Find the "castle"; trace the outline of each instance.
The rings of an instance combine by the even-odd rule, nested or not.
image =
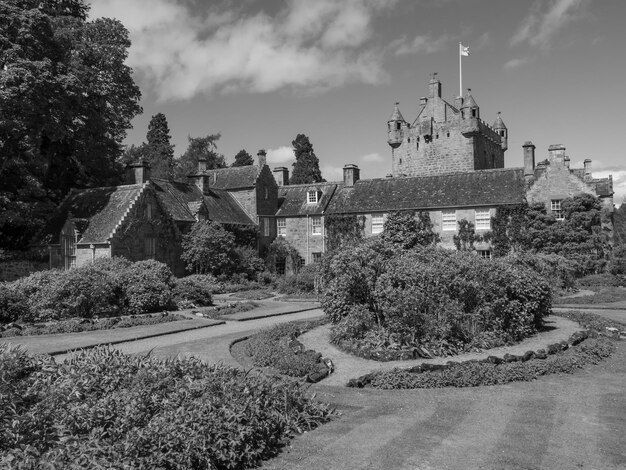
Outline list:
[[[365,237],[381,234],[388,213],[401,210],[427,211],[443,246],[452,248],[459,221],[465,219],[473,224],[478,235],[491,230],[491,220],[499,207],[527,202],[542,202],[557,219],[561,218],[561,200],[584,192],[599,197],[607,211],[613,211],[613,178],[593,178],[590,159],[586,159],[582,169],[572,169],[563,145],[551,145],[545,160],[536,163],[535,146],[529,141],[523,145],[523,167],[504,168],[504,154],[508,145],[508,131],[499,113],[491,127],[480,119],[480,109],[469,91],[452,105],[441,98],[442,84],[434,74],[429,84],[429,97],[422,98],[417,117],[411,125],[403,118],[397,103],[387,123],[388,142],[392,150],[392,173],[385,178],[361,179],[359,167],[351,163],[344,166],[343,181],[289,185],[289,171],[284,166],[269,170],[264,150],[258,152],[258,166],[206,170],[206,162],[200,161],[197,172],[186,182],[175,182],[150,178],[147,166],[143,162],[134,167],[135,184],[110,188],[94,188],[70,193],[46,229],[49,240],[50,267],[69,268],[91,262],[97,257],[124,256],[132,260],[151,258],[167,263],[178,276],[185,272],[180,259],[182,237],[196,220],[212,220],[223,224],[257,227],[258,245],[260,253],[277,237],[282,237],[296,248],[305,264],[317,262],[326,250],[325,218],[333,214],[351,214],[363,216]],[[491,257],[491,246],[482,241],[475,246],[480,256]]]

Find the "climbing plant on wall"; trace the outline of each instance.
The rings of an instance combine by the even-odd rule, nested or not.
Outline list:
[[[325,216],[324,220],[326,237],[326,245],[329,251],[335,250],[344,244],[356,242],[364,238],[365,216],[352,214],[333,214]]]

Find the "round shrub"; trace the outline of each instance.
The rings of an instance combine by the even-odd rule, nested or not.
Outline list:
[[[175,280],[175,284],[173,296],[176,303],[179,307],[182,305],[195,307],[212,305],[211,286],[210,281],[214,279],[212,276],[198,275],[192,275]]]
[[[169,268],[163,263],[153,260],[146,260],[131,264],[122,274],[126,288],[124,301],[127,312],[133,314],[149,313],[161,310],[169,309],[173,307],[173,290],[175,286],[174,278]]]
[[[25,297],[19,292],[5,285],[0,284],[0,324],[15,322],[17,320],[23,318],[28,317],[30,312]]]

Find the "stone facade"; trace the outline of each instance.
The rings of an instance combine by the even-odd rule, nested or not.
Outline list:
[[[499,115],[491,127],[480,118],[480,110],[469,90],[465,97],[458,97],[454,106],[443,99],[441,82],[434,75],[429,84],[429,96],[422,98],[417,118],[412,124],[406,121],[401,114],[397,103],[388,122],[388,142],[392,149],[392,176],[424,176],[504,167],[504,153],[507,149],[508,131]]]

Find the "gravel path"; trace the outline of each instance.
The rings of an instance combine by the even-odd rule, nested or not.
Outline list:
[[[437,358],[430,360],[415,360],[380,362],[357,357],[340,350],[329,343],[330,325],[324,325],[314,329],[302,335],[298,338],[308,349],[312,349],[321,353],[333,361],[335,370],[331,375],[323,380],[324,385],[345,385],[350,380],[374,371],[392,369],[398,367],[411,367],[423,362],[441,364],[450,361],[464,361],[472,359],[483,359],[491,355],[502,356],[507,353],[521,355],[530,350],[545,349],[550,344],[566,340],[573,334],[582,329],[577,323],[558,316],[550,316],[546,322],[546,326],[556,328],[552,330],[540,333],[516,345],[512,346],[491,349],[483,353],[471,353],[445,358]]]

